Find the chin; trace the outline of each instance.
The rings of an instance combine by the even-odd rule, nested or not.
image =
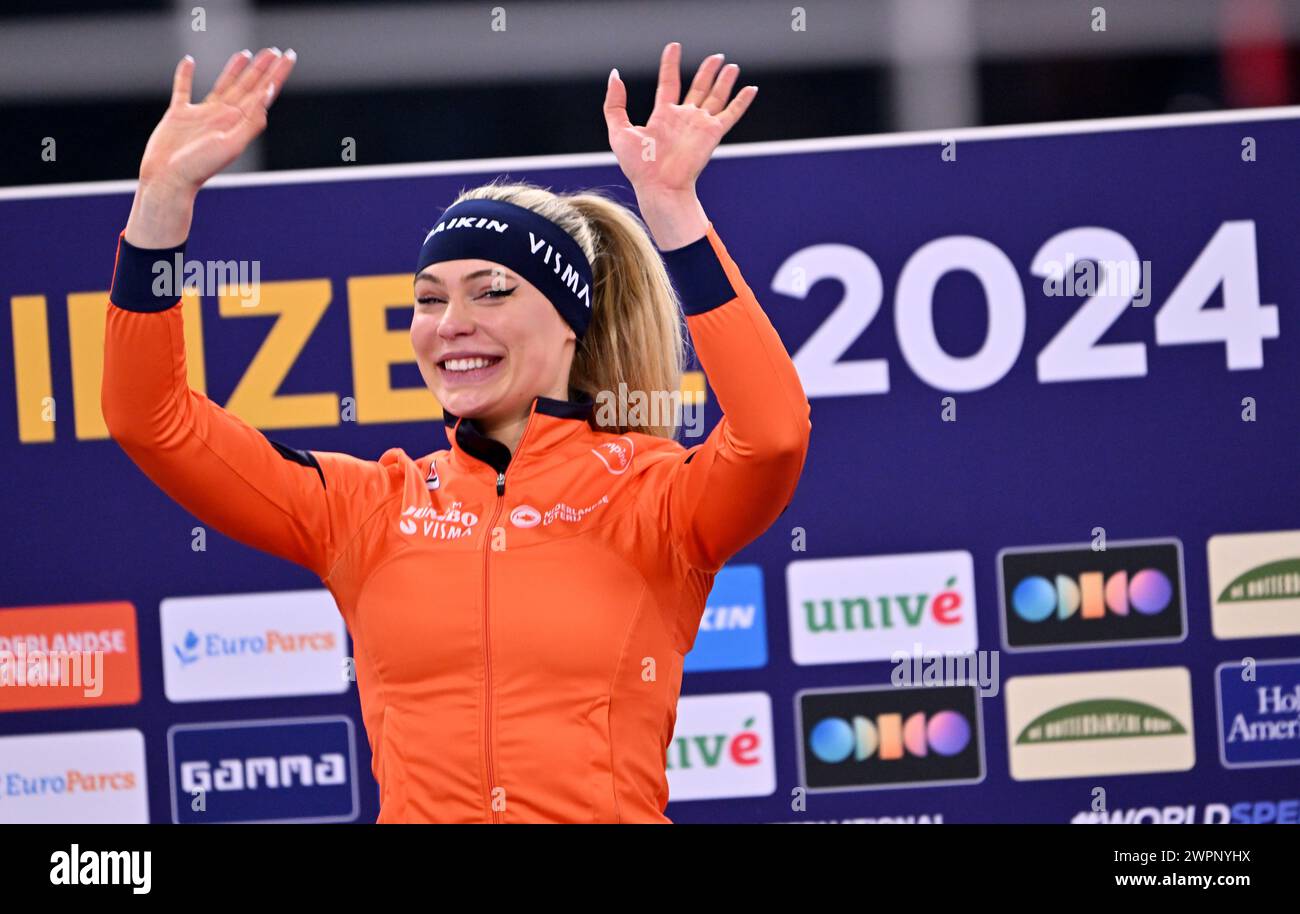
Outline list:
[[[472,391],[455,391],[446,394],[445,399],[439,397],[439,401],[446,410],[459,417],[466,418],[478,418],[498,407],[500,397],[491,395],[486,392],[481,393]]]

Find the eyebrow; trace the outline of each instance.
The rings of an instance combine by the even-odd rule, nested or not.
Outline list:
[[[486,268],[474,272],[462,277],[462,282],[469,282],[481,277],[494,275],[500,268]],[[426,270],[419,273],[414,277],[414,282],[418,283],[422,279],[428,280],[439,285],[444,285],[443,280]],[[513,280],[516,278],[509,271],[501,270],[500,272],[509,279]]]

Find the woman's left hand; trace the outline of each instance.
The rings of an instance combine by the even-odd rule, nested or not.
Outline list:
[[[654,108],[645,126],[636,126],[628,119],[626,85],[611,70],[604,107],[610,143],[623,172],[640,198],[674,198],[694,193],[695,182],[719,142],[746,111],[758,91],[756,86],[746,86],[727,103],[740,69],[736,64],[723,65],[723,54],[714,54],[702,62],[685,98],[679,105],[681,44],[673,41],[662,52]]]

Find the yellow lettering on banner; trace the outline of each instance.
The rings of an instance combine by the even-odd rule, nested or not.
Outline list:
[[[333,392],[279,395],[275,393],[295,364],[333,299],[330,279],[261,283],[259,304],[251,309],[236,295],[218,297],[221,317],[278,316],[225,406],[249,424],[260,429],[326,427],[340,424],[339,397]],[[391,308],[410,307],[410,277],[404,274],[348,278],[349,324],[357,421],[363,424],[417,422],[441,419],[441,407],[426,387],[394,388],[389,380],[392,365],[415,363],[408,329],[388,330],[387,313]],[[10,298],[18,433],[20,444],[55,441],[54,408],[46,296],[27,295]],[[69,293],[66,298],[72,390],[71,408],[77,440],[108,439],[102,415],[101,398],[107,291]],[[207,394],[201,300],[194,289],[187,289],[182,299],[187,383],[193,391]],[[689,371],[682,378],[683,403],[704,403],[708,390],[703,372]]]
[[[45,399],[53,396],[50,363],[46,300],[41,294],[11,297],[11,323],[12,327],[17,418],[20,443],[36,443],[53,441],[55,437],[55,423],[44,420]]]
[[[226,404],[226,408],[249,424],[259,429],[326,427],[339,424],[337,393],[281,394],[276,393],[327,309],[333,295],[329,279],[296,280],[260,283],[260,300],[256,307],[245,307],[241,296],[219,295],[219,309],[222,317],[279,316]]]
[[[67,307],[73,391],[73,401],[76,439],[81,440],[107,439],[109,435],[102,416],[101,399],[107,292],[70,293],[67,297]],[[181,301],[186,353],[187,381],[191,388],[205,394],[205,369],[201,315],[198,297],[194,289],[186,290]]]
[[[390,308],[413,306],[413,292],[410,275],[405,274],[353,277],[348,279],[349,316],[357,416],[358,423],[404,422],[440,419],[442,408],[426,387],[393,389],[390,380],[390,365],[415,362],[408,330],[388,330],[386,314]]]
[[[707,394],[704,372],[700,371],[688,371],[683,373],[680,387],[683,404],[702,404],[706,402]]]

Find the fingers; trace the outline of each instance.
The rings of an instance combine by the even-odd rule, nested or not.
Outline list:
[[[718,53],[705,58],[701,64],[692,82],[683,104],[690,104],[703,107],[703,102],[714,84],[715,77],[726,55]],[[720,102],[718,109],[722,108]]]
[[[607,92],[603,109],[608,129],[612,132],[616,130],[633,126],[626,111],[627,94],[626,88],[618,74],[617,68],[611,70],[607,86]]]
[[[679,76],[681,45],[677,42],[672,42],[665,46],[661,57],[657,89],[655,99],[655,107],[677,104],[680,96],[680,74]]]
[[[751,85],[743,88],[725,109],[717,115],[723,126],[724,134],[729,131],[749,107],[758,91],[756,86]]]
[[[187,54],[181,60],[175,68],[171,104],[177,106],[189,104],[191,99],[191,92],[195,62],[193,57]]]
[[[246,49],[232,55],[226,64],[209,94],[205,97],[205,101],[212,98],[220,98],[230,87],[239,75],[253,59],[253,53]]]
[[[234,82],[221,96],[222,101],[244,108],[251,96],[260,106],[262,98],[254,94],[259,91],[265,93],[264,87],[271,65],[281,56],[278,48],[264,48],[254,57],[252,61],[239,75]]]
[[[723,109],[729,99],[739,73],[739,66],[735,64],[728,64],[721,72],[708,95],[699,106],[708,113],[716,115]]]
[[[297,60],[296,52],[291,48],[286,51],[281,59],[277,60],[272,67],[268,77],[264,102],[265,107],[268,108],[274,103]]]

